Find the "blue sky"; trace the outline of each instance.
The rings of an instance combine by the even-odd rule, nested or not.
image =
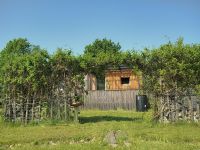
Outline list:
[[[21,37],[27,38],[33,44],[39,45],[43,48],[47,49],[50,53],[54,52],[56,48],[60,47],[68,49],[72,49],[75,54],[81,54],[83,51],[85,46],[93,42],[97,38],[107,38],[120,43],[123,50],[132,49],[141,50],[145,47],[152,48],[157,47],[161,44],[165,43],[169,40],[174,41],[180,36],[184,37],[184,41],[187,43],[200,43],[200,0],[0,0],[0,49],[4,48],[8,41],[14,38]]]

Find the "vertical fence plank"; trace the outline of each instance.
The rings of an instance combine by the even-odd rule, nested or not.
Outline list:
[[[106,91],[102,90],[99,90],[95,91],[88,91],[88,95],[84,95],[84,104],[83,109],[98,109],[103,110],[114,109],[121,108],[119,109],[131,110],[135,109],[136,105],[135,106],[136,100],[136,94],[139,92],[136,90],[112,90]]]

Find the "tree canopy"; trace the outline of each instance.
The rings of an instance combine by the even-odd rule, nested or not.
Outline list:
[[[118,66],[128,62],[129,61],[126,61],[131,59],[131,53],[129,52],[122,51],[119,43],[114,43],[113,41],[103,38],[105,39],[99,40],[101,39],[96,39],[93,43],[86,46],[84,52],[84,54],[80,56],[81,64],[82,67],[85,71],[86,72],[92,73],[98,76],[102,76],[103,75],[105,70],[109,67],[114,67],[112,68],[118,67]]]
[[[59,47],[53,55],[48,54],[48,51],[32,44],[27,39],[19,38],[8,42],[5,47],[0,53],[0,92],[1,100],[5,105],[5,110],[4,115],[7,120],[14,121],[20,120],[26,123],[31,120],[41,119],[41,114],[45,109],[46,116],[55,119],[64,119],[66,120],[70,118],[69,110],[72,103],[76,103],[81,101],[84,90],[84,74],[92,73],[100,77],[104,76],[104,71],[109,67],[117,68],[121,65],[126,65],[143,76],[143,84],[142,89],[145,93],[149,93],[155,96],[167,109],[163,109],[162,113],[173,114],[173,110],[179,104],[184,102],[182,98],[185,94],[190,96],[188,103],[190,104],[190,110],[192,110],[191,96],[200,94],[200,44],[184,44],[183,38],[179,38],[176,42],[169,42],[153,49],[145,49],[141,51],[129,50],[122,50],[120,44],[107,39],[97,39],[89,45],[85,46],[84,53],[79,56],[74,56],[72,51],[60,48]]]
[[[4,115],[5,120],[16,122],[19,121],[26,124],[30,121],[35,121],[45,117],[53,119],[57,119],[70,120],[70,109],[72,104],[76,102],[80,102],[84,90],[83,74],[79,71],[80,67],[78,59],[72,55],[71,51],[62,49],[57,49],[54,55],[49,55],[47,51],[38,46],[32,45],[25,39],[19,38],[8,42],[5,48],[1,51],[0,56],[0,89],[1,97],[5,106]],[[43,111],[47,114],[42,116]]]
[[[150,77],[149,82],[151,79],[151,86],[148,86],[149,92],[153,90],[149,88],[152,87],[155,92],[160,93],[160,91],[159,87],[153,87],[159,85],[161,81],[157,79],[161,79],[164,85],[165,85],[165,89],[161,89],[167,91],[172,90],[173,92],[174,88],[180,89],[178,90],[183,93],[186,89],[190,89],[190,88],[194,89],[199,83],[200,85],[199,74],[200,70],[199,66],[200,60],[200,45],[196,44],[188,45],[190,44],[184,44],[182,38],[178,38],[177,42],[173,43],[170,42],[166,44],[160,46],[160,48],[155,49],[151,50],[151,51],[146,49],[142,54],[143,59],[144,63],[143,68],[141,68],[143,73],[146,77]]]
[[[175,43],[169,42],[166,44],[162,45],[158,48],[151,50],[147,49],[141,53],[141,55],[143,62],[143,67],[140,68],[143,74],[143,90],[154,95],[156,97],[160,99],[160,110],[159,111],[161,115],[161,120],[167,116],[170,121],[176,120],[178,115],[180,115],[176,111],[180,110],[185,109],[184,102],[185,104],[184,97],[188,97],[188,105],[189,117],[192,121],[193,117],[193,102],[190,96],[198,95],[199,91],[200,79],[199,77],[200,73],[200,44],[184,44],[182,38],[179,38]]]

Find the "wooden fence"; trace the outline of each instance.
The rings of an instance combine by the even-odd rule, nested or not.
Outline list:
[[[139,92],[136,90],[117,90],[107,91],[101,90],[98,90],[94,91],[88,91],[88,94],[84,96],[84,107],[83,105],[82,109],[98,109],[103,110],[116,109],[120,108],[121,109],[132,110],[136,108],[136,94]]]

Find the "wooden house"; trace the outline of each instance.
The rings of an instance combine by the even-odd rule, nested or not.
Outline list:
[[[86,90],[138,90],[139,88],[139,77],[135,75],[133,71],[129,68],[124,66],[120,66],[118,69],[108,68],[105,72],[105,77],[104,77],[100,79],[94,75],[92,74],[88,74],[85,78],[85,86]]]

